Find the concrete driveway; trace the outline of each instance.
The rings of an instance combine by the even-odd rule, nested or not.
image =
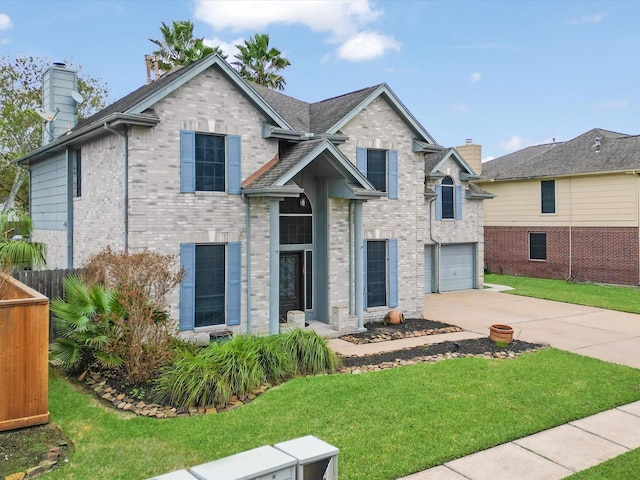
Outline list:
[[[487,289],[425,295],[424,304],[424,318],[453,324],[473,332],[488,335],[490,325],[498,323],[511,325],[514,329],[514,338],[534,343],[548,344],[554,347],[607,361],[640,368],[640,315],[619,312],[597,308],[518,296]]]

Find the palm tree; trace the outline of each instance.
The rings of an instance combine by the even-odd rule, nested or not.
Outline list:
[[[213,53],[217,53],[224,58],[227,58],[219,46],[213,47],[204,45],[204,38],[193,38],[193,32],[194,26],[193,22],[186,20],[172,21],[172,27],[163,22],[160,28],[162,36],[162,40],[148,39],[160,48],[152,53],[156,59],[159,70],[166,72],[179,65],[184,66]]]
[[[235,46],[240,52],[234,56],[238,60],[231,63],[237,67],[240,75],[245,79],[276,90],[284,90],[285,78],[278,73],[291,64],[287,58],[282,55],[281,51],[273,47],[269,48],[269,34],[256,34],[241,44]]]
[[[10,269],[29,269],[46,265],[45,257],[46,247],[43,243],[29,241],[29,238],[32,231],[32,221],[27,215],[21,214],[14,211],[10,211],[0,214],[0,265],[5,268]]]

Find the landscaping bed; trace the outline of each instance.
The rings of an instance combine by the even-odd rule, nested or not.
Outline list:
[[[385,324],[382,322],[371,322],[364,325],[367,331],[359,333],[350,334],[339,337],[341,339],[356,344],[362,344],[375,343],[399,339],[463,331],[463,329],[454,325],[436,321],[418,318],[407,318],[403,323],[397,324]]]

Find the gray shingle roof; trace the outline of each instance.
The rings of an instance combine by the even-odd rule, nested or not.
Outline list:
[[[309,153],[321,143],[326,141],[326,139],[315,139],[298,143],[291,146],[291,148],[281,155],[280,159],[270,168],[259,177],[245,187],[251,189],[258,189],[271,187],[274,183],[286,173],[297,165],[301,161],[306,158]]]
[[[317,134],[327,133],[329,129],[341,120],[360,104],[381,85],[370,87],[314,103],[308,103],[275,91],[254,83],[250,82],[251,87],[285,119],[296,130]]]
[[[581,135],[563,143],[543,145],[529,148],[483,163],[483,176],[499,180],[546,177],[627,170],[628,169],[640,169],[640,136],[633,136],[601,129],[593,129]],[[596,138],[600,139],[600,147],[596,146]]]
[[[346,116],[376,90],[381,86],[377,85],[321,101],[310,105],[310,116],[311,122],[309,131],[316,134],[328,132],[330,128],[336,124]]]
[[[424,155],[425,163],[425,171],[427,174],[433,171],[435,168],[444,157],[449,154],[452,149],[450,148],[448,149],[444,149],[439,152],[427,153]]]

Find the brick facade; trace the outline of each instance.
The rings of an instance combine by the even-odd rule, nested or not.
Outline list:
[[[634,227],[549,227],[514,227],[486,226],[484,229],[486,242],[485,247],[485,262],[489,272],[533,277],[561,279],[571,278],[578,281],[584,281],[628,285],[636,285],[640,284],[639,269],[639,230]],[[547,260],[529,260],[529,232],[547,233]]]

